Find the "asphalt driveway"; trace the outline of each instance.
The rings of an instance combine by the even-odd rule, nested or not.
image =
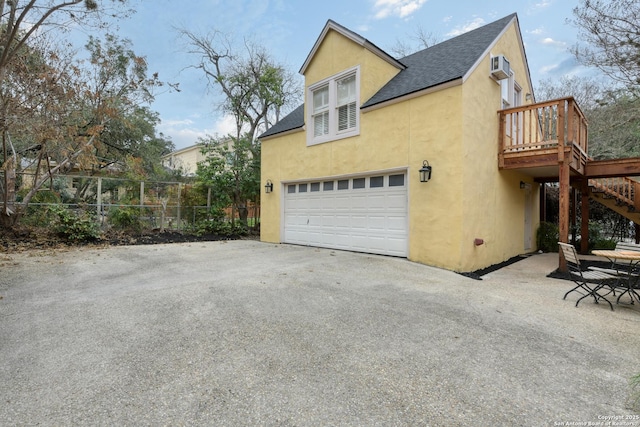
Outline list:
[[[630,409],[629,378],[640,371],[640,308],[618,305],[615,312],[586,300],[578,308],[561,298],[570,282],[544,277],[555,267],[556,255],[536,255],[486,276],[480,281],[397,258],[247,241],[235,241],[11,254],[0,254],[0,425],[276,425],[280,426],[335,425],[532,426],[606,422],[616,416],[621,425],[640,426],[640,417]]]

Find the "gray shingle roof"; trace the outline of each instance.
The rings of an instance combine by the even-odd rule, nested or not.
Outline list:
[[[517,17],[515,13],[496,21],[403,58],[398,61],[405,65],[406,69],[402,70],[360,107],[365,108],[461,78],[467,73],[513,19]],[[304,127],[304,105],[301,105],[261,135],[261,138]]]
[[[304,104],[302,104],[259,136],[259,138],[262,138],[274,135],[280,133],[304,127]]]
[[[464,76],[517,14],[513,14],[499,20],[400,59],[401,63],[405,64],[407,68],[399,73],[384,86],[371,98],[360,107],[364,108],[458,79]]]

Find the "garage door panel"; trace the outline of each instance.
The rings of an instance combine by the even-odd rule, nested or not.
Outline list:
[[[366,215],[359,214],[357,215],[352,215],[351,218],[351,226],[354,231],[354,232],[358,232],[362,230],[367,230],[368,226],[367,217]]]
[[[383,216],[369,216],[368,219],[368,229],[373,230],[385,230],[387,225],[387,218]]]
[[[407,228],[407,222],[406,218],[402,217],[403,218],[393,217],[388,217],[387,222],[387,228],[389,231],[393,231],[404,232]]]
[[[385,187],[362,188],[363,180],[359,179],[358,188],[354,188],[351,181],[348,189],[337,190],[336,181],[332,190],[328,190],[331,186],[321,186],[321,191],[289,193],[284,193],[284,242],[290,243],[407,257],[408,226],[407,213],[407,186],[388,187],[388,178],[384,178]],[[297,189],[311,187],[303,185],[297,185]]]
[[[406,195],[404,194],[387,194],[386,197],[386,206],[394,207],[398,207],[402,208],[406,206]]]

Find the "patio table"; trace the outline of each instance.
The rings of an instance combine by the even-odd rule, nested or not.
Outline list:
[[[612,250],[593,250],[592,254],[600,257],[604,257],[608,259],[613,263],[617,263],[624,264],[625,261],[628,261],[628,272],[627,270],[625,289],[617,298],[617,303],[619,303],[620,299],[624,294],[628,293],[631,298],[631,304],[634,304],[634,296],[640,304],[640,294],[638,294],[636,285],[639,277],[636,272],[640,263],[640,252],[636,251]]]

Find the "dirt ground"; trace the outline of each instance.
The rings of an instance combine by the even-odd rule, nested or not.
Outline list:
[[[19,252],[36,249],[49,249],[73,247],[96,247],[130,245],[144,245],[170,243],[201,242],[205,241],[238,240],[239,236],[232,237],[209,234],[199,236],[173,231],[164,231],[154,230],[138,233],[110,230],[104,233],[102,237],[93,241],[73,242],[59,236],[53,231],[43,228],[22,228],[9,231],[0,230],[0,252]],[[245,238],[253,239],[255,237],[249,236]]]

